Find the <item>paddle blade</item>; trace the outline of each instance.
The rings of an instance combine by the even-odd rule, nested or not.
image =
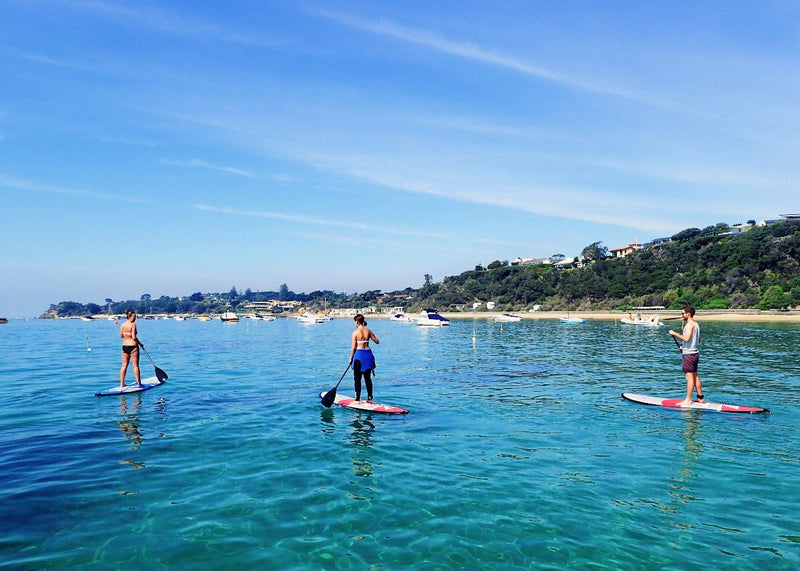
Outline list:
[[[336,395],[337,387],[334,387],[323,396],[321,400],[321,403],[324,407],[329,408],[333,405]]]
[[[158,367],[155,367],[155,373],[158,380],[163,383],[164,382],[168,379],[168,377],[167,373]]]

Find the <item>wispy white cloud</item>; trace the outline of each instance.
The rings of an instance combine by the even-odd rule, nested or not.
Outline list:
[[[524,75],[575,89],[634,100],[642,100],[642,96],[630,89],[603,82],[577,77],[542,66],[533,64],[511,56],[501,54],[473,43],[449,39],[439,34],[425,30],[408,28],[386,19],[372,21],[320,9],[308,10],[313,14],[339,23],[345,26],[427,48],[453,56],[516,72]]]
[[[204,204],[196,204],[191,207],[196,210],[228,215],[270,219],[308,226],[339,228],[343,228],[387,236],[419,238],[425,241],[426,245],[431,247],[444,242],[470,243],[484,245],[514,247],[518,248],[529,247],[530,243],[505,240],[497,240],[474,236],[466,237],[462,234],[458,235],[439,232],[422,231],[394,226],[384,226],[368,225],[350,220],[345,221],[316,218],[271,211],[239,209],[225,206],[219,206]],[[351,242],[337,237],[337,242],[343,243],[358,243],[364,240],[362,236]],[[453,248],[449,245],[447,249]]]
[[[189,18],[169,11],[156,9],[136,4],[132,6],[116,2],[115,3],[91,0],[84,0],[78,1],[68,0],[64,3],[72,8],[104,15],[128,23],[135,22],[150,29],[190,38],[205,39],[259,47],[272,47],[281,42],[268,38],[263,34],[251,34],[241,33],[218,25],[212,24],[193,18]]]
[[[38,64],[55,67],[71,69],[81,69],[86,66],[78,62],[67,61],[62,59],[57,59],[49,56],[36,53],[26,52],[21,51],[7,47],[0,47],[0,54],[5,56]]]
[[[210,163],[202,160],[193,158],[188,160],[173,160],[163,159],[159,162],[166,165],[182,167],[209,169],[252,179],[261,179],[261,177],[247,171],[232,167]]]
[[[331,220],[270,211],[256,210],[246,210],[229,207],[204,204],[196,204],[191,207],[196,210],[231,215],[269,219],[292,223],[315,226],[320,226],[365,231],[384,234],[431,239],[450,239],[455,237],[442,233],[435,233],[401,229],[396,227],[372,226],[350,220]]]
[[[37,192],[92,199],[107,201],[121,201],[138,204],[152,204],[152,201],[130,196],[122,196],[107,194],[89,190],[63,187],[55,185],[44,184],[13,178],[0,173],[0,187],[4,187],[24,191]]]

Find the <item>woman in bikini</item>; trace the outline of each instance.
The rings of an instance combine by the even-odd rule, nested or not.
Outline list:
[[[123,340],[122,347],[122,366],[120,372],[120,388],[125,387],[125,378],[129,362],[133,361],[133,369],[137,385],[141,385],[141,377],[139,365],[139,347],[140,343],[137,336],[136,317],[136,313],[130,310],[126,310],[127,321],[121,325],[120,332],[120,336]]]
[[[366,327],[367,323],[363,315],[359,314],[354,317],[356,330],[352,334],[352,340],[350,358],[350,362],[353,365],[355,397],[357,401],[360,400],[361,390],[361,379],[363,375],[367,391],[367,400],[371,402],[373,398],[372,374],[376,366],[374,356],[369,346],[370,339],[379,345],[379,340],[371,330]]]

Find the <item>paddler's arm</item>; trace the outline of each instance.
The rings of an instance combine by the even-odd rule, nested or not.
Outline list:
[[[348,363],[352,365],[353,359],[353,357],[357,347],[357,344],[356,333],[354,332],[351,338],[352,338],[351,350],[349,359]]]
[[[694,325],[692,322],[686,329],[686,333],[684,334],[679,333],[673,330],[669,330],[669,334],[685,342],[689,341],[691,337],[693,331]]]

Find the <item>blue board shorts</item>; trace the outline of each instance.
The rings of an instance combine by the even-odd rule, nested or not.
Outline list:
[[[699,353],[695,353],[691,354],[682,354],[682,371],[685,373],[695,373],[698,371],[699,357]]]
[[[361,364],[360,371],[374,370],[376,366],[374,356],[371,349],[357,349],[353,357],[353,364],[356,361],[360,361]]]

